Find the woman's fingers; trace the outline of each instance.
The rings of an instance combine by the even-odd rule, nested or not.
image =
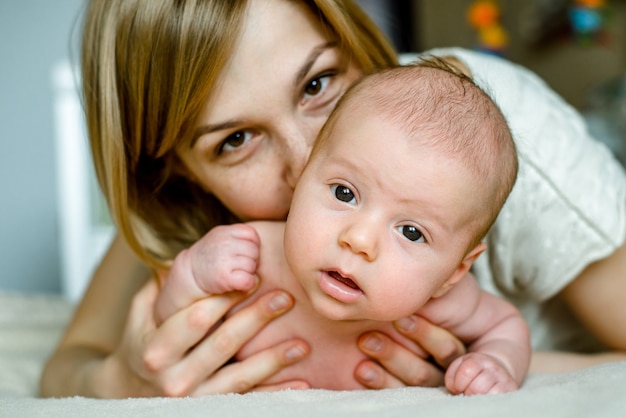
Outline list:
[[[272,320],[291,309],[294,303],[293,298],[285,291],[275,290],[261,296],[252,304],[246,307],[229,318],[202,341],[192,352],[187,355],[185,362],[189,362],[202,369],[207,363],[207,358],[215,359],[216,364],[223,364],[227,361],[247,342]]]
[[[428,353],[437,364],[445,369],[457,358],[466,353],[466,347],[460,340],[447,330],[441,327],[434,325],[428,321],[416,315],[398,320],[394,324],[399,332],[415,342]]]
[[[118,345],[102,364],[103,375],[111,377],[110,381],[117,384],[111,385],[102,384],[100,388],[105,391],[100,396],[112,398],[134,396],[156,396],[160,394],[160,389],[155,384],[155,374],[146,368],[144,358],[146,350],[150,345],[151,340],[156,332],[156,327],[152,313],[152,309],[158,293],[158,286],[156,281],[149,281],[134,295],[130,307],[122,339]]]
[[[244,298],[245,294],[238,292],[232,292],[221,295],[216,295],[200,300],[176,313],[166,320],[153,334],[149,345],[144,352],[144,361],[150,370],[161,370],[177,363],[186,356],[190,349],[203,339],[211,328],[219,324],[222,318],[229,309]],[[220,364],[226,361],[229,357],[225,357]]]
[[[225,374],[226,370],[233,368],[234,364],[220,370],[235,354],[248,341],[273,319],[285,313],[293,307],[293,298],[285,291],[275,290],[260,296],[255,302],[244,308],[223,322],[207,336],[206,331],[215,324],[214,319],[224,315],[237,300],[231,300],[231,294],[213,296],[197,302],[192,306],[200,306],[198,315],[192,322],[206,325],[197,327],[202,333],[195,332],[196,326],[192,327],[193,333],[178,327],[175,338],[185,338],[185,343],[176,342],[179,358],[167,373],[167,382],[163,382],[167,396],[181,396],[197,391],[198,385],[207,380],[203,386],[209,390],[242,391],[238,388],[249,389],[248,385],[255,386],[286,365],[298,360],[308,353],[308,346],[300,341],[294,346],[278,348],[266,354],[275,361],[265,364],[249,362],[239,363],[233,374]],[[176,325],[169,325],[169,320],[164,323],[176,330]],[[243,364],[252,364],[249,371]],[[186,334],[196,334],[193,338]]]
[[[391,374],[376,362],[369,360],[363,360],[357,367],[355,371],[355,378],[363,385],[370,389],[374,389],[395,388],[407,386],[406,384]]]
[[[370,388],[396,387],[400,385],[417,386],[438,386],[443,384],[443,372],[437,367],[380,332],[371,332],[361,336],[358,341],[359,348],[366,354],[377,361],[384,369],[379,368],[371,362],[364,362],[360,364],[355,372],[357,378],[361,383]]]
[[[444,382],[444,372],[430,361],[423,358],[378,331],[365,334],[359,338],[358,343],[361,350],[381,365],[369,361],[361,362],[354,374],[361,383],[370,388],[396,387],[400,385],[419,386],[441,386]],[[448,331],[432,324],[419,316],[413,316],[396,321],[395,325],[398,331],[421,347],[439,366],[445,369],[457,358],[466,352],[464,344]]]
[[[276,348],[266,354],[270,360],[264,369],[254,362],[249,362],[251,370],[242,365],[236,368],[233,377],[242,376],[246,383],[224,382],[230,375],[221,371],[218,376],[213,374],[227,363],[242,346],[272,320],[290,310],[294,302],[288,293],[278,290],[268,292],[224,321],[224,317],[231,308],[248,295],[242,292],[235,292],[207,297],[172,315],[157,329],[152,310],[159,290],[156,283],[148,283],[134,298],[125,335],[126,357],[135,373],[166,396],[183,396],[194,392],[202,382],[216,381],[212,387],[223,388],[228,392],[239,386],[256,385],[286,365],[296,361],[308,353],[308,346],[300,341],[288,347],[284,346]]]
[[[271,385],[259,385],[286,366],[300,361],[309,354],[309,346],[303,341],[298,339],[284,342],[255,354],[242,361],[233,363],[220,369],[209,379],[204,382],[193,392],[193,396],[198,396],[216,393],[244,393],[252,390],[259,391],[279,390],[287,388],[302,389],[310,387],[306,381],[292,381]]]

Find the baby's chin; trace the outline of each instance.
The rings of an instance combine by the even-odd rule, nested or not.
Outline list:
[[[319,316],[332,321],[350,322],[369,321],[378,321],[372,318],[368,314],[357,309],[353,306],[349,307],[343,306],[336,306],[338,303],[328,303],[328,301],[312,301],[312,308]]]
[[[332,321],[353,322],[374,322],[379,323],[383,322],[390,323],[402,318],[407,317],[415,313],[414,311],[408,313],[402,312],[394,312],[388,309],[383,312],[378,311],[374,312],[369,311],[365,312],[354,307],[339,306],[339,307],[332,303],[327,303],[327,301],[312,301],[311,305],[313,309],[319,316]]]

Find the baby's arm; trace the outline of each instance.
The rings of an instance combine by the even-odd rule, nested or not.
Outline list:
[[[256,284],[255,274],[258,263],[260,242],[257,232],[253,227],[243,224],[225,226],[218,226],[213,229],[200,240],[189,248],[183,251],[176,257],[170,270],[161,278],[162,287],[155,305],[155,314],[157,323],[161,323],[174,313],[211,294],[225,293],[233,290],[250,291]]]
[[[439,298],[430,300],[418,314],[447,329],[468,344],[468,353],[455,360],[446,371],[445,378],[446,387],[451,393],[471,395],[475,394],[500,393],[516,390],[522,383],[528,370],[531,352],[529,330],[519,311],[512,305],[504,300],[481,290],[472,274],[467,274],[460,282]]]

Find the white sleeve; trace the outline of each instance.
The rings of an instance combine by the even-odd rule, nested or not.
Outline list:
[[[516,184],[499,217],[487,237],[488,251],[480,259],[475,273],[484,288],[494,290],[501,294],[543,301],[553,296],[576,277],[587,265],[612,253],[624,240],[626,232],[626,177],[622,167],[604,145],[590,137],[582,117],[533,73],[519,66],[499,58],[459,48],[445,48],[426,52],[440,56],[452,55],[468,66],[476,83],[498,103],[514,135],[519,157],[519,174]]]

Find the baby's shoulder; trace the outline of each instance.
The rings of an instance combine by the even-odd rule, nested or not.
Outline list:
[[[247,223],[257,231],[260,241],[260,248],[257,269],[257,273],[261,281],[261,286],[268,289],[281,288],[288,291],[293,292],[297,290],[296,281],[287,264],[285,256],[283,240],[285,227],[285,222],[275,221],[256,221]]]
[[[281,239],[284,233],[285,225],[285,221],[252,221],[245,223],[254,228],[262,239],[265,236],[271,236],[280,235]]]
[[[246,223],[255,229],[260,239],[261,259],[265,256],[273,258],[279,256],[283,257],[284,252],[283,249],[283,241],[285,226],[285,222],[275,221],[254,221]]]

